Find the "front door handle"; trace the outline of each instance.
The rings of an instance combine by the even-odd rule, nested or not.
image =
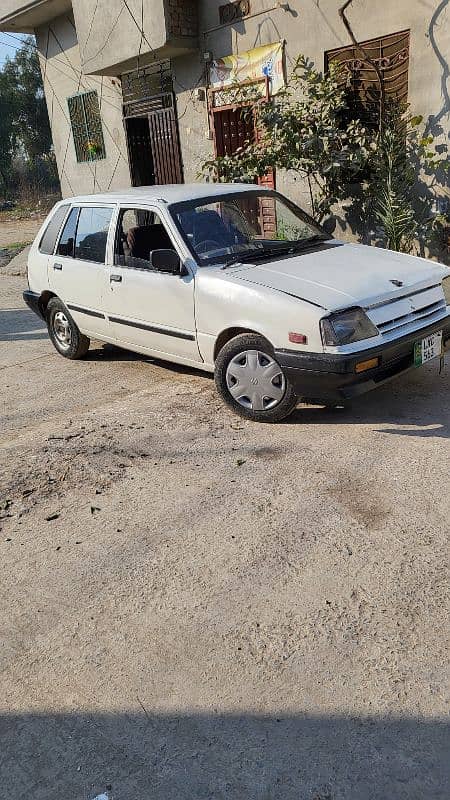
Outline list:
[[[122,276],[117,274],[111,274],[110,277],[110,282],[118,282],[118,283],[122,282]]]
[[[54,263],[53,268],[55,270],[62,271],[63,267],[64,266],[60,263]]]

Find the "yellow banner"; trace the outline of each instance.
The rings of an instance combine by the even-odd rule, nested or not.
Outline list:
[[[212,89],[223,89],[224,92],[215,92],[215,101],[214,105],[218,106],[227,104],[227,87],[235,86],[246,82],[269,78],[270,94],[274,95],[284,87],[285,81],[283,59],[283,43],[280,42],[256,48],[239,54],[226,56],[213,62],[210,66],[210,83]]]

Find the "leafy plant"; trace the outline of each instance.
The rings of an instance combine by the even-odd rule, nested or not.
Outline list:
[[[300,54],[285,89],[272,102],[265,102],[255,92],[251,98],[248,91],[235,100],[248,105],[241,113],[254,115],[255,127],[258,132],[257,140],[246,144],[233,155],[215,158],[203,165],[204,174],[217,180],[253,182],[257,177],[263,176],[271,169],[291,170],[307,182],[312,216],[321,223],[329,215],[332,205],[348,195],[348,186],[361,172],[368,159],[372,138],[358,120],[344,121],[348,108],[345,89],[338,66],[332,64],[328,73],[324,75],[304,56]]]
[[[434,148],[433,136],[420,134],[423,117],[409,115],[407,106],[392,103],[385,110],[382,126],[376,141],[376,149],[371,161],[371,174],[369,182],[369,202],[366,209],[374,221],[379,239],[389,249],[410,253],[416,241],[425,242],[429,240],[440,220],[432,211],[432,196],[420,179],[421,174],[435,175],[438,170],[448,171],[449,165],[448,158],[440,156]]]
[[[448,155],[438,153],[432,135],[422,133],[423,118],[409,114],[407,106],[384,101],[377,130],[369,130],[352,117],[345,81],[338,65],[331,63],[328,74],[321,74],[305,56],[300,54],[284,91],[270,102],[265,102],[257,91],[248,87],[233,89],[227,102],[236,103],[244,116],[251,115],[257,135],[256,141],[248,141],[234,155],[214,158],[203,165],[203,174],[215,180],[253,182],[273,169],[290,170],[296,177],[305,181],[309,190],[311,213],[316,220],[323,223],[332,212],[333,205],[341,200],[351,201],[356,229],[366,230],[368,220],[375,231],[372,241],[394,250],[410,252],[418,241],[423,249],[449,221],[433,212],[434,194],[432,188],[449,169]]]

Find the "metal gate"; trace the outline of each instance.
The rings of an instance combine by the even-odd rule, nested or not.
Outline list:
[[[183,183],[181,161],[181,155],[178,135],[177,122],[173,107],[169,107],[148,114],[150,137],[154,166],[155,184]]]
[[[352,118],[358,118],[367,126],[377,128],[379,120],[380,90],[378,77],[371,63],[364,59],[364,53],[353,44],[325,52],[325,69],[328,70],[331,63],[339,64],[342,71],[340,80],[342,87],[346,89]],[[385,94],[388,100],[406,104],[408,96],[408,79],[410,32],[406,30],[398,33],[361,42],[361,46],[379,68],[383,81]]]
[[[172,87],[172,75],[169,62],[164,62],[122,75],[122,85],[124,104],[123,108],[132,181],[134,186],[174,183],[183,183],[183,174],[181,152],[175,106],[175,97]]]

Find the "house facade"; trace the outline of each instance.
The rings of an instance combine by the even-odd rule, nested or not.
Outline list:
[[[338,12],[342,0],[292,0],[288,3],[271,0],[70,0],[3,0],[0,15],[0,30],[15,33],[35,33],[63,195],[103,191],[123,187],[197,180],[203,163],[211,156],[232,153],[252,134],[247,117],[233,101],[232,88],[237,85],[251,84],[269,98],[278,92],[299,53],[303,53],[323,70],[332,59],[342,62],[350,72],[356,110],[368,109],[368,98],[377,81],[371,65],[361,61],[361,54],[353,47]],[[450,126],[449,76],[450,36],[450,7],[443,1],[400,0],[396,2],[357,0],[347,10],[355,34],[382,70],[387,93],[409,102],[413,113],[423,115],[438,142],[448,146]],[[293,175],[276,175],[276,187],[307,206],[307,196]],[[446,189],[440,186],[441,202],[445,207]],[[275,175],[268,175],[267,182],[275,183]]]

